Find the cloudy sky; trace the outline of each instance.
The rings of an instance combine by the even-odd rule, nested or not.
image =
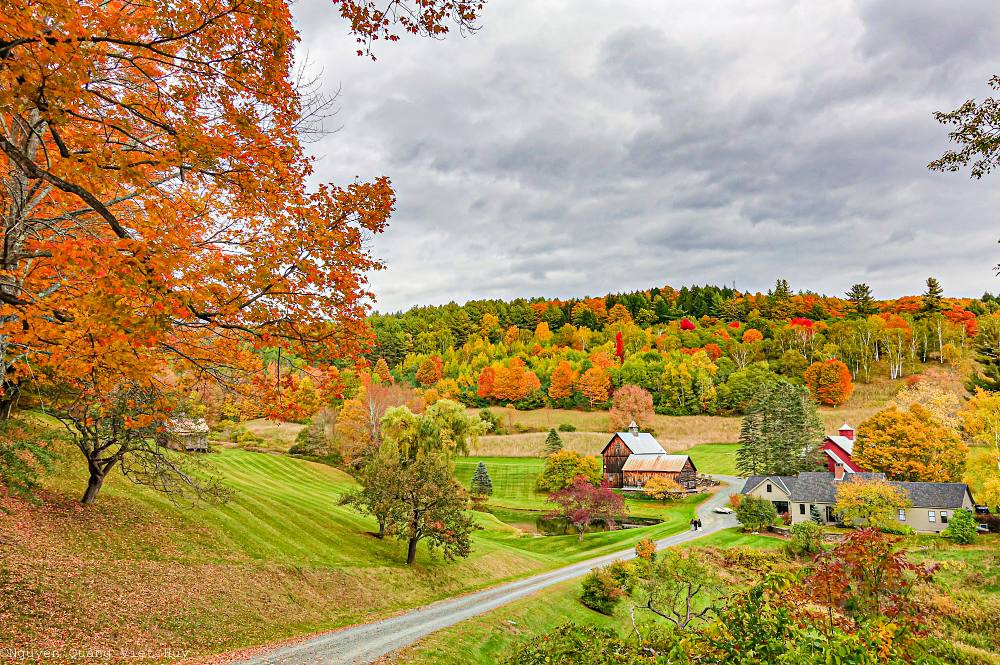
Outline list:
[[[399,198],[389,229],[373,246],[388,267],[371,278],[382,311],[487,297],[594,295],[666,284],[727,283],[743,290],[765,290],[781,275],[795,288],[839,295],[854,282],[867,281],[880,298],[917,293],[928,275],[938,276],[949,295],[975,295],[1000,289],[991,267],[999,261],[1000,174],[977,182],[962,174],[931,173],[924,166],[947,146],[946,131],[931,114],[988,94],[987,79],[1000,71],[1000,12],[991,0],[911,1],[769,0],[739,1],[491,0],[478,34],[439,41],[415,38],[378,46],[376,62],[359,57],[341,19],[326,0],[299,0],[293,9],[303,38],[301,49],[321,72],[327,92],[340,88],[339,114],[327,124],[340,130],[313,146],[321,179],[342,183],[356,177],[391,176]]]

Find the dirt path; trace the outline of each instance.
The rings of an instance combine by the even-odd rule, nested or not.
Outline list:
[[[351,665],[370,662],[411,644],[436,631],[530,595],[547,587],[582,576],[592,569],[615,561],[634,557],[634,551],[630,549],[577,563],[552,571],[454,598],[436,602],[387,619],[321,634],[302,642],[265,651],[240,663],[244,665]],[[685,531],[657,541],[659,547],[673,546],[737,524],[733,515],[722,515],[712,512],[714,508],[725,504],[730,493],[738,490],[742,479],[724,476],[715,476],[724,482],[724,486],[699,507],[698,514],[703,522],[703,530],[699,532]]]

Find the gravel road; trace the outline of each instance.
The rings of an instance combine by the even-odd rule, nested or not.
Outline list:
[[[634,557],[634,551],[630,549],[577,563],[552,571],[454,598],[440,601],[379,621],[320,634],[302,642],[265,651],[249,659],[241,661],[242,665],[346,665],[370,663],[383,656],[411,644],[436,631],[525,597],[549,586],[582,576],[592,569],[615,561]],[[660,547],[675,545],[737,524],[734,516],[714,513],[713,508],[725,504],[731,491],[738,491],[739,478],[726,476],[714,476],[723,482],[723,487],[699,507],[698,516],[703,520],[703,530],[699,532],[685,531],[658,541]]]

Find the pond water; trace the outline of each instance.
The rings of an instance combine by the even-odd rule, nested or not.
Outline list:
[[[546,519],[547,511],[540,511],[491,506],[485,509],[501,521],[526,533],[545,535],[563,535],[576,532],[565,520],[554,519]],[[628,517],[624,522],[617,524],[615,528],[635,528],[657,524],[663,520],[651,518]],[[607,526],[602,523],[595,523],[588,528],[587,532],[608,531]]]

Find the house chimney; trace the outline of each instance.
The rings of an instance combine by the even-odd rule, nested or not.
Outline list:
[[[637,438],[639,434],[639,428],[635,421],[632,421],[629,426],[628,429],[632,436]]]
[[[845,472],[844,466],[841,462],[836,462],[834,470],[834,480],[839,481],[843,480]]]
[[[844,423],[838,430],[839,435],[853,441],[855,437],[855,431],[853,427],[846,423]]]

